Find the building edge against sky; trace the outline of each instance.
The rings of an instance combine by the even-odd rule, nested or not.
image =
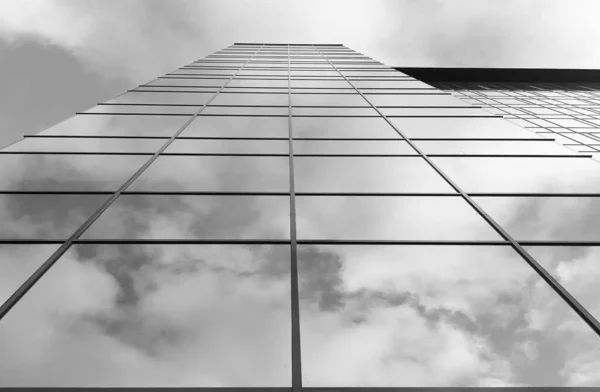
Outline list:
[[[600,163],[481,108],[488,101],[466,102],[341,45],[235,44],[140,86],[0,151],[0,211],[4,223],[0,229],[0,301],[0,385],[5,386],[151,386],[314,388],[433,386],[599,386],[600,346],[597,299]],[[595,93],[588,91],[592,113]]]

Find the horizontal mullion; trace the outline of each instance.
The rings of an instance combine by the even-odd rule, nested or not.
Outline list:
[[[463,196],[459,193],[437,192],[407,192],[391,193],[369,192],[296,192],[296,196],[342,197],[458,197]],[[219,195],[228,196],[290,196],[289,192],[264,192],[242,191],[123,191],[122,194],[131,195],[176,195],[180,196],[185,195],[195,196],[210,195],[215,196]],[[487,193],[476,192],[472,193],[466,193],[471,197],[513,197],[554,198],[593,198],[600,197],[600,193],[517,193],[513,192],[503,193]],[[116,193],[113,191],[77,191],[59,190],[37,191],[13,190],[0,190],[0,194],[21,195],[108,195]]]

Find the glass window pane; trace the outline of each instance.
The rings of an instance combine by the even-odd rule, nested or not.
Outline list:
[[[212,93],[187,93],[165,92],[149,92],[131,91],[106,102],[115,104],[120,103],[141,103],[164,104],[169,104],[204,105],[216,94]]]
[[[215,139],[176,139],[165,151],[165,153],[212,153],[235,154],[289,154],[289,140],[257,140]]]
[[[421,157],[300,157],[294,157],[294,163],[296,192],[382,192],[386,193],[407,192],[453,192],[451,188]]]
[[[404,140],[399,139],[397,140],[388,140],[384,141],[370,140],[353,141],[351,140],[297,140],[293,141],[294,154],[336,154],[343,155],[347,154],[360,155],[387,155],[410,154],[417,154],[415,150]]]
[[[137,138],[133,139],[105,138],[96,138],[92,137],[84,138],[56,138],[34,137],[27,138],[4,149],[3,151],[43,152],[127,152],[154,153],[166,143],[167,139],[149,139]]]
[[[597,370],[592,361],[600,347],[598,337],[538,276],[511,248],[486,246],[315,246],[301,245],[298,250],[300,289],[300,314],[302,342],[303,385],[309,387],[417,387],[556,386],[595,385]]]
[[[0,239],[54,239],[67,240],[111,195],[36,194],[0,194]]]
[[[459,106],[471,106],[450,95],[444,95],[440,94],[438,95],[430,94],[418,95],[414,94],[410,95],[396,94],[382,95],[374,94],[370,94],[365,96],[373,105],[378,106]]]
[[[247,137],[264,138],[268,137],[283,138],[288,138],[289,134],[287,117],[244,117],[208,116],[199,116],[182,132],[181,136],[192,137]]]
[[[598,301],[599,291],[598,293],[599,269],[597,268],[600,254],[600,247],[570,246],[529,246],[525,248],[528,253],[533,256],[544,269],[548,272],[579,302],[598,320],[600,317],[600,304]]]
[[[474,197],[475,202],[479,205],[514,238],[520,241],[597,241],[600,236],[600,198],[590,197]]]
[[[229,107],[207,106],[202,112],[203,115],[239,115],[250,116],[254,115],[275,116],[289,116],[289,107],[270,107],[266,106],[256,107]]]
[[[229,80],[229,78],[218,79],[216,78],[160,78],[152,81],[143,86],[187,86],[192,87],[196,86],[215,87],[220,87],[226,84]]]
[[[289,246],[175,245],[78,245],[71,248],[0,323],[0,346],[12,355],[0,360],[0,368],[9,370],[3,371],[3,384],[12,386],[77,387],[287,387],[291,385],[290,297]],[[34,335],[36,345],[44,350],[31,350]]]
[[[253,94],[231,93],[221,93],[210,103],[213,105],[255,105],[276,106],[281,105],[288,106],[288,94]]]
[[[171,114],[175,115],[179,114],[188,115],[192,115],[198,112],[201,108],[201,106],[168,106],[160,105],[162,106],[154,105],[148,106],[146,105],[128,104],[126,105],[97,105],[85,111],[85,113],[96,114],[112,114],[116,113],[137,114],[154,114],[158,115],[165,114]]]
[[[379,117],[379,114],[373,108],[365,107],[358,108],[354,107],[313,107],[315,108],[307,107],[292,107],[292,115],[297,116],[309,116],[313,115],[318,116],[346,116],[350,117],[359,116],[364,116]]]
[[[289,192],[289,186],[288,157],[253,157],[231,156],[160,156],[127,190],[144,191],[242,191],[267,192]]]
[[[345,88],[349,89],[353,87],[344,80],[299,80],[291,80],[291,87],[294,88]]]
[[[401,138],[399,134],[382,118],[354,118],[332,117],[292,117],[292,124],[293,133],[295,138],[374,138],[378,139],[383,138]]]
[[[432,86],[422,82],[418,81],[373,81],[375,80],[363,81],[356,80],[351,82],[355,87],[362,90],[363,88],[367,89],[380,88],[393,88],[402,89],[406,88],[411,89],[418,89],[423,88],[430,89],[434,88]]]
[[[288,88],[288,80],[274,80],[264,79],[260,80],[240,79],[234,79],[227,85],[229,88],[238,87],[251,87],[255,88],[258,87],[271,87]]]
[[[483,140],[469,141],[460,140],[456,141],[422,140],[418,140],[414,142],[416,146],[422,150],[425,154],[497,154],[501,155],[505,154],[542,155],[574,155],[574,152],[557,143],[541,139],[538,141],[495,141],[487,141]]]
[[[536,138],[535,134],[517,126],[503,119],[489,118],[390,118],[390,120],[406,137],[413,138]]]
[[[582,157],[548,158],[448,158],[431,158],[459,187],[468,192],[533,192],[556,193],[600,192],[600,165],[591,159]]]
[[[433,117],[440,116],[440,117],[444,116],[448,117],[455,116],[489,117],[491,114],[481,109],[474,107],[466,107],[462,108],[381,108],[380,110],[384,116],[422,116],[424,117],[429,116]]]
[[[26,245],[0,244],[0,304],[4,303],[39,267],[60,245]]]
[[[368,103],[358,94],[292,94],[292,105],[295,106],[364,106],[369,107]]]
[[[118,136],[172,136],[185,124],[189,117],[185,116],[138,116],[116,115],[76,115],[46,130],[39,133],[39,135],[95,135]]]
[[[87,239],[150,239],[154,240],[175,239],[289,239],[289,196],[281,196],[174,195],[121,195],[81,237]]]
[[[191,94],[196,93],[214,93],[218,92],[219,88],[217,87],[210,87],[176,86],[160,86],[148,85],[144,85],[134,89],[134,91],[139,92],[145,92],[160,93],[164,92],[181,93],[187,93]]]
[[[340,197],[336,196],[296,196],[298,235],[298,239],[371,240],[501,240],[500,236],[460,197],[388,196],[369,197],[359,196]]]
[[[66,155],[54,154],[50,155],[38,154],[12,154],[8,155],[0,154],[0,190],[53,191],[113,191],[117,189],[139,169],[149,158],[148,156],[114,155]]]

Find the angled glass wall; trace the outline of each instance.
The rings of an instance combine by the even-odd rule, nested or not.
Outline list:
[[[598,386],[600,355],[598,284],[600,173],[599,163],[352,50],[340,44],[246,44],[240,42],[140,86],[0,151],[0,198],[3,223],[0,229],[0,385],[34,387],[255,387],[295,391],[361,387]]]
[[[600,86],[596,83],[485,83],[467,83],[437,83],[436,87],[453,92],[453,95],[468,103],[480,106],[490,113],[502,115],[507,119],[541,136],[555,140],[573,150],[586,155],[592,155],[595,159],[600,159]]]

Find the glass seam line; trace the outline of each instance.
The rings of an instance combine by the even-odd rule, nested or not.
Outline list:
[[[235,76],[243,68],[246,63],[244,63],[225,85],[215,93],[211,100],[203,106],[183,124],[179,130],[175,132],[155,154],[141,167],[107,200],[43,263],[28,278],[0,307],[0,322],[4,317],[33,286],[64,254],[71,246],[74,240],[78,239],[120,195],[124,191],[135,181],[186,128],[219,93]],[[255,54],[261,49],[259,47]]]
[[[292,343],[291,347],[292,363],[292,392],[302,392],[302,386],[300,322],[299,307],[299,297],[298,276],[297,253],[296,214],[295,197],[294,162],[292,118],[291,68],[290,61],[290,48],[288,44],[287,48],[288,64],[288,130],[289,152],[290,211],[290,245],[291,267],[290,271],[291,285],[291,333]]]
[[[328,60],[325,56],[321,54],[330,64],[355,90],[359,94],[378,112],[383,119],[420,154],[425,160],[451,187],[461,194],[464,200],[504,239],[510,242],[513,248],[534,270],[546,283],[550,285],[555,292],[591,327],[596,334],[600,336],[600,323],[550,274],[513,238],[478,205],[472,200],[470,196],[466,193],[425,154],[408,138],[374,105]]]

